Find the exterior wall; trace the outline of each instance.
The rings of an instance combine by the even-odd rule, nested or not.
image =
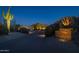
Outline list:
[[[71,17],[66,17],[62,19],[59,23],[60,25],[59,30],[55,31],[55,33],[56,37],[60,40],[58,41],[63,41],[63,42],[72,40],[72,36],[73,30],[72,32],[73,28],[72,26],[73,24],[73,20],[75,20]]]
[[[56,37],[61,41],[70,41],[72,38],[72,28],[67,28],[69,29],[64,28],[60,28],[59,30],[55,32]]]
[[[30,27],[34,30],[45,30],[47,26],[47,25],[42,24],[38,23],[33,25]]]

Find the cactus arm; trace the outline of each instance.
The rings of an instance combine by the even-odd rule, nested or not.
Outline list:
[[[5,20],[6,20],[6,16],[3,16]]]
[[[4,16],[4,11],[2,11],[2,15],[5,20],[6,18],[5,14]]]
[[[10,17],[12,21],[13,17],[14,19],[13,15],[9,15],[12,17]]]
[[[6,18],[9,18],[10,14],[10,9],[9,7],[7,14],[6,13]]]
[[[10,14],[10,16],[8,18],[9,21],[13,19],[13,15]]]

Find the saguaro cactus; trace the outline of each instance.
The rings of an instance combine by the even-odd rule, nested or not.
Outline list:
[[[8,32],[10,32],[10,23],[13,18],[13,16],[10,12],[10,8],[9,8],[7,13],[6,14],[5,16],[4,14],[4,10],[2,14],[4,19],[6,20],[6,23]]]

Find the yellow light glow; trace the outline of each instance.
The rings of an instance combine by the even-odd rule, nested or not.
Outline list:
[[[65,19],[61,21],[64,26],[66,26],[70,25],[71,21],[70,23],[68,16],[67,18],[63,18]]]
[[[71,40],[71,34],[72,32],[70,28],[66,29],[59,28],[61,29],[57,31],[56,32],[56,37],[58,37],[60,41],[67,41]]]
[[[10,9],[9,7],[7,14],[6,12],[6,16],[5,16],[3,11],[2,15],[6,21],[7,23],[7,29],[9,33],[10,31],[10,23],[13,18],[13,15],[10,14]]]

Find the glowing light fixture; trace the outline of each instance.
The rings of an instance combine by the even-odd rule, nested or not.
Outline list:
[[[66,17],[67,18],[63,18],[65,19],[61,21],[64,26],[67,26],[71,24],[70,18]]]

